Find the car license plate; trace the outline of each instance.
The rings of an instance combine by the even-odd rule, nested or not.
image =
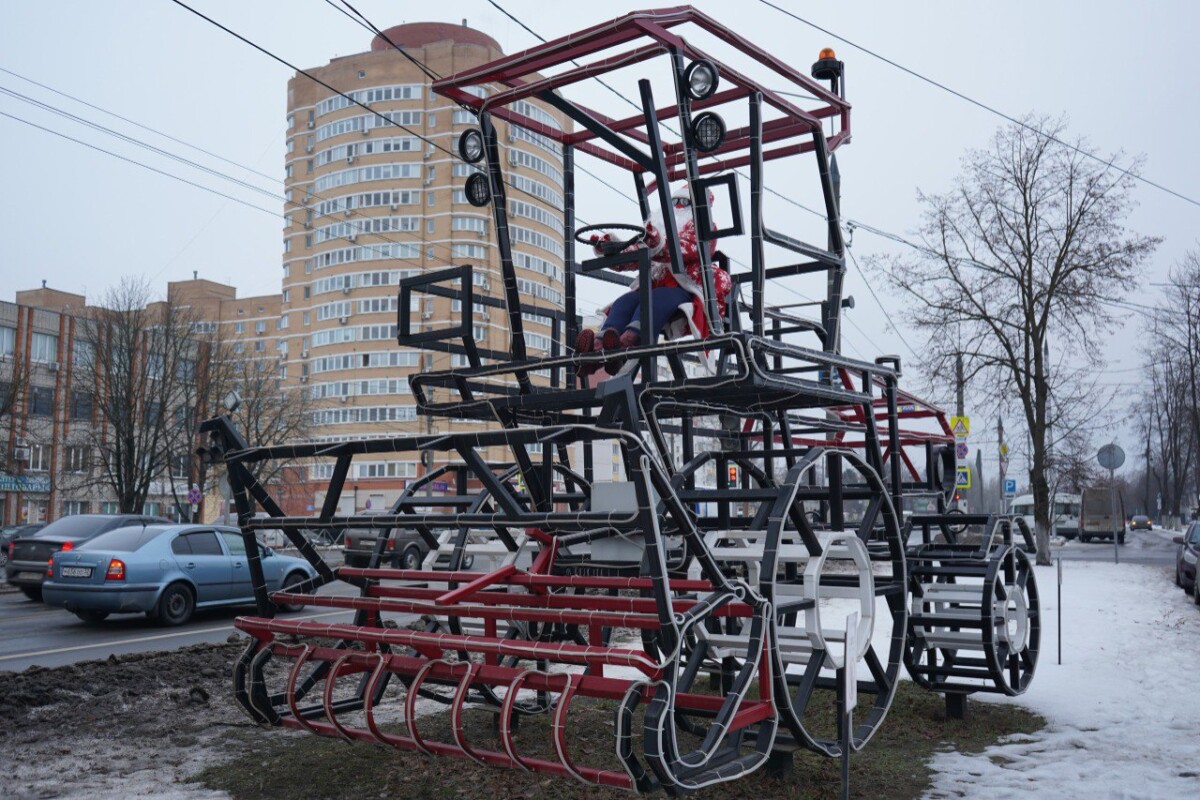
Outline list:
[[[89,578],[92,576],[93,568],[89,567],[63,566],[61,569],[61,575],[65,578]]]

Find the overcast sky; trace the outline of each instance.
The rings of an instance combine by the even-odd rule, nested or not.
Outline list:
[[[234,283],[242,296],[280,291],[281,201],[266,195],[280,194],[284,160],[286,82],[292,72],[166,0],[4,3],[0,37],[0,66],[237,162],[223,163],[54,95],[9,74],[0,72],[0,84],[135,136],[261,187],[257,193],[115,140],[2,94],[0,110],[268,209],[255,210],[0,116],[5,164],[0,206],[4,299],[40,283],[95,297],[126,273],[148,275],[165,290],[166,281],[199,276]],[[1085,136],[1104,153],[1145,154],[1145,176],[1192,197],[1200,196],[1200,161],[1196,157],[1197,10],[1193,2],[1071,2],[792,2],[780,1],[799,15],[1008,113],[1067,114],[1071,133]],[[847,65],[848,95],[854,105],[853,142],[840,151],[844,216],[908,236],[918,222],[917,188],[937,192],[949,187],[965,148],[984,146],[1002,120],[752,0],[695,4],[765,49],[806,70],[821,46],[832,45]],[[320,0],[195,0],[194,6],[281,56],[305,68],[369,48],[370,34]],[[1200,208],[1143,185],[1129,226],[1166,239],[1144,275],[1137,302],[1152,302],[1169,267],[1196,243]],[[380,27],[415,21],[462,22],[491,34],[510,53],[537,42],[484,0],[442,0],[436,4],[358,0],[355,6]],[[562,35],[628,10],[620,5],[506,0],[499,3],[547,38]],[[845,347],[851,355],[908,354],[853,271],[847,288],[857,299]],[[1140,321],[1133,317],[1106,342],[1113,356],[1105,382],[1120,385],[1120,409],[1138,392],[1141,376],[1134,370]],[[583,175],[578,189],[596,218],[631,222],[628,206]],[[859,260],[901,247],[860,231],[852,243]],[[769,224],[786,230],[796,209],[768,204]],[[616,116],[628,113],[615,98],[598,94],[581,98]],[[901,326],[908,312],[891,293],[877,288],[884,305]],[[810,172],[794,196],[816,200]],[[1137,451],[1118,412],[1116,434]],[[782,191],[791,190],[786,176],[767,183]]]

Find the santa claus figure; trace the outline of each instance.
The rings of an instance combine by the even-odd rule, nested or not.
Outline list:
[[[689,189],[685,185],[672,194],[674,217],[685,270],[682,274],[672,273],[662,215],[655,214],[645,224],[645,239],[625,251],[648,248],[651,260],[650,276],[652,283],[650,324],[652,333],[646,338],[641,330],[641,297],[638,280],[603,312],[606,318],[598,333],[591,329],[583,329],[577,338],[576,353],[603,351],[615,354],[604,365],[608,374],[615,374],[623,362],[620,351],[654,339],[666,326],[669,339],[690,331],[697,339],[707,338],[710,330],[704,300],[704,277],[701,271],[700,246],[707,246],[710,263],[716,245],[715,240],[701,242],[698,237]],[[712,264],[711,269],[719,315],[724,316],[731,282],[728,272]],[[601,244],[611,240],[611,234],[596,234],[591,239],[598,255],[602,253]],[[578,371],[581,377],[590,375],[599,368],[599,363],[581,364]],[[632,271],[638,267],[632,263],[615,267],[620,271]],[[714,200],[713,193],[708,191],[708,202],[711,210]]]

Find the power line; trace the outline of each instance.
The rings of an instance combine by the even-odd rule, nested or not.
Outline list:
[[[282,183],[277,177],[267,174],[224,157],[198,146],[114,112],[5,68],[0,66],[0,71],[43,89],[145,130],[221,161],[277,183]]]
[[[235,202],[273,216],[281,216],[278,212],[270,210],[234,196],[192,181],[182,177],[89,143],[0,110],[0,115],[61,138],[75,143],[145,169]]]
[[[214,176],[227,180],[252,191],[262,194],[273,199],[284,200],[281,195],[206,166],[136,138],[91,121],[44,102],[0,85],[0,93],[102,132],[119,139]]]
[[[335,88],[306,70],[300,68],[278,55],[185,3],[180,0],[170,0],[177,5],[279,63],[298,73],[351,103],[367,111],[374,117],[400,129],[424,142],[430,147],[440,151],[454,158],[456,154],[428,137],[392,119],[384,113],[377,112],[372,107],[349,94]],[[523,189],[508,180],[502,181],[516,192],[544,202],[545,200],[534,193]]]
[[[324,0],[327,4],[365,29],[374,33],[382,38],[394,49],[419,68],[431,80],[439,80],[443,77],[393,41],[381,30],[364,15],[351,5],[343,0],[343,4],[354,12],[357,18],[341,7],[333,0]],[[588,175],[629,202],[636,203],[628,194],[589,170],[577,164],[576,170]],[[466,105],[465,109],[475,113],[473,108]]]
[[[882,312],[893,330],[904,345],[912,355],[914,359],[919,360],[916,350],[911,345],[905,337],[899,327],[894,321],[888,311],[881,302],[876,293],[870,281],[868,281],[857,261],[851,249],[847,247],[846,251],[860,277],[863,281],[876,304]]]
[[[1005,120],[1088,158],[1096,161],[1125,175],[1200,208],[1200,201],[1172,189],[1142,176],[1130,170],[1122,168],[1078,146],[1065,141],[1013,116],[924,75],[864,46],[850,40],[777,5],[769,0],[758,0],[763,4],[793,19],[832,37],[920,80]]]

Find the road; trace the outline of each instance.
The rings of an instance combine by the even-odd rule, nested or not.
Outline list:
[[[235,631],[232,622],[238,615],[253,613],[253,607],[199,610],[190,622],[178,628],[163,628],[140,614],[115,616],[97,625],[85,623],[67,611],[27,600],[24,595],[0,583],[0,671],[20,671],[32,666],[52,667],[136,652],[173,649],[193,644],[225,642]],[[290,619],[320,619],[332,622],[349,621],[353,612],[314,610],[280,616]],[[355,594],[354,588],[343,584],[322,587],[321,594]]]
[[[1171,538],[1182,534],[1178,531],[1167,531],[1156,529],[1151,531],[1131,531],[1126,534],[1126,544],[1117,548],[1120,562],[1149,565],[1174,566],[1176,557],[1177,547]],[[1064,545],[1052,548],[1052,556],[1056,558],[1060,557],[1065,561],[1103,561],[1112,562],[1114,558],[1114,548],[1111,541],[1082,543],[1077,541],[1070,541]]]

